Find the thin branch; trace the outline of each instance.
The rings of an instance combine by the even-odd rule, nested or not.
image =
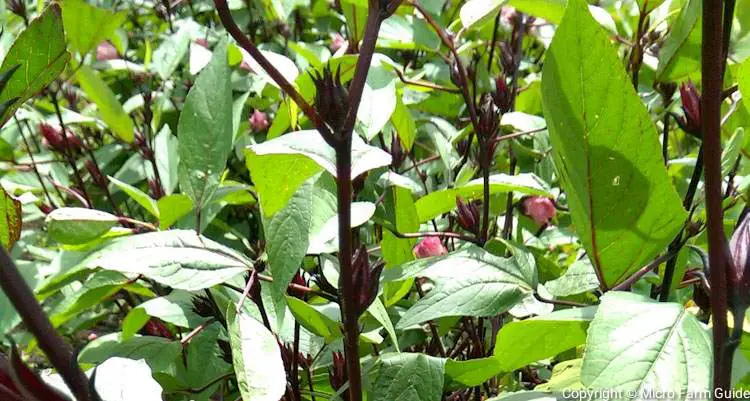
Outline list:
[[[431,82],[423,81],[416,81],[406,78],[403,72],[399,68],[394,68],[394,70],[401,81],[406,84],[421,87],[453,93],[458,94],[462,92],[458,89],[446,87]]]
[[[476,237],[463,235],[458,233],[433,231],[427,232],[405,233],[400,233],[395,231],[391,231],[396,237],[401,238],[416,238],[431,237],[450,238],[457,239],[469,242],[476,244],[479,244],[479,241]]]

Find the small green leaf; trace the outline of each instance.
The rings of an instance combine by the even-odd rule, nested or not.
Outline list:
[[[581,381],[585,388],[633,391],[637,394],[645,394],[649,391],[674,391],[678,400],[685,400],[689,394],[705,394],[711,390],[712,343],[710,331],[679,303],[661,303],[633,293],[609,292],[603,296],[595,317],[589,329],[581,374]]]
[[[374,375],[369,401],[438,401],[442,399],[444,376],[444,370],[445,360],[428,356],[423,354],[407,353],[393,353],[381,355],[378,359],[370,375]]]
[[[203,69],[187,96],[178,123],[179,145],[179,180],[182,191],[192,199],[196,210],[201,211],[210,200],[219,185],[220,176],[224,169],[230,152],[233,138],[232,125],[232,93],[229,67],[227,63],[227,43],[224,39],[216,48],[211,62]]]
[[[402,329],[429,320],[447,316],[493,316],[508,310],[520,301],[536,287],[536,275],[535,266],[519,262],[524,257],[520,255],[509,258],[503,258],[493,255],[481,248],[473,246],[443,256],[421,259],[384,272],[384,281],[402,280],[410,277],[419,276],[430,278],[437,284],[425,297],[417,301],[402,317],[396,327]]]
[[[227,319],[230,323],[229,334],[235,371],[240,392],[244,401],[278,401],[284,394],[286,390],[286,375],[278,343],[273,334],[265,328],[263,324],[243,313],[235,313],[234,308],[230,306]]]
[[[112,357],[122,357],[136,360],[144,358],[154,372],[166,371],[179,357],[182,348],[179,341],[173,341],[162,337],[146,336],[136,336],[129,339],[123,339],[121,333],[112,333],[100,337],[87,344],[78,355],[78,363],[99,364]]]
[[[22,223],[22,213],[21,202],[17,200],[10,195],[0,186],[0,224],[0,245],[7,250],[10,250],[13,246],[20,238]]]
[[[659,61],[656,73],[656,79],[661,82],[667,82],[682,81],[687,79],[700,80],[700,71],[702,27],[701,16],[702,0],[685,0],[675,21],[671,27],[670,32],[659,53]]]
[[[314,307],[301,300],[290,296],[286,296],[286,301],[290,311],[300,325],[312,333],[324,338],[326,343],[330,343],[342,336],[342,331],[338,322],[330,318]]]
[[[461,8],[459,14],[464,29],[470,29],[474,26],[479,24],[495,16],[504,2],[506,0],[468,0]]]
[[[248,168],[259,195],[264,216],[271,216],[284,206],[303,182],[324,169],[334,176],[336,175],[335,151],[325,142],[317,130],[306,130],[286,134],[272,140],[252,146],[246,154]],[[390,155],[382,150],[367,144],[358,136],[354,136],[352,147],[352,177],[354,178],[372,169],[389,165],[391,161]]]
[[[596,307],[581,308],[562,310],[545,315],[519,321],[515,321],[503,326],[498,333],[493,354],[498,360],[499,372],[510,372],[536,361],[553,357],[562,352],[585,343],[589,324],[594,317]]]
[[[155,217],[158,218],[160,217],[157,201],[150,197],[150,196],[139,189],[110,176],[109,179],[114,185],[124,192]]]
[[[111,36],[118,27],[120,27],[127,18],[127,12],[122,11],[115,13],[105,9],[92,6],[81,0],[65,0],[62,4],[62,15],[66,36],[73,49],[84,55],[94,48],[103,40]]]
[[[368,307],[367,312],[376,320],[381,324],[388,334],[397,352],[401,352],[398,343],[398,338],[396,334],[395,329],[385,306],[379,297],[376,297],[372,304]]]
[[[60,7],[56,4],[52,4],[45,9],[41,16],[33,20],[25,30],[20,34],[6,54],[0,67],[0,71],[5,72],[20,65],[21,72],[13,75],[0,95],[0,104],[4,104],[12,99],[16,99],[4,111],[0,120],[0,126],[4,125],[13,115],[18,107],[35,94],[43,89],[63,71],[68,62],[70,55],[66,49],[65,37]]]
[[[80,265],[90,268],[99,268],[134,274],[140,274],[157,282],[174,288],[192,291],[204,289],[226,281],[245,272],[252,267],[252,263],[242,255],[222,245],[198,235],[193,230],[171,230],[169,231],[141,234],[116,240],[110,244],[88,256]]]
[[[190,198],[183,194],[175,194],[165,196],[157,201],[157,208],[159,212],[160,219],[159,222],[159,229],[164,230],[170,228],[175,223],[183,217],[189,214],[193,207],[193,203]]]
[[[92,209],[69,207],[56,209],[48,214],[45,221],[48,233],[55,240],[61,243],[74,245],[88,242],[98,238],[120,222],[118,217],[105,212]]]
[[[564,18],[553,39],[543,69],[542,87],[544,114],[548,122],[553,158],[559,172],[563,188],[567,194],[573,223],[604,287],[609,288],[621,282],[651,260],[672,240],[683,224],[687,215],[665,169],[655,127],[645,107],[635,91],[606,32],[595,22],[583,0],[570,0]]]
[[[134,139],[134,126],[132,121],[108,85],[99,77],[95,71],[86,65],[81,65],[77,71],[76,76],[81,87],[91,101],[97,105],[99,113],[102,119],[109,127],[117,137],[126,142],[131,143]]]

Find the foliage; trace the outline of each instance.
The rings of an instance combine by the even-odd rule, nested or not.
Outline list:
[[[744,315],[750,301],[749,219],[750,147],[750,35],[750,0],[738,0],[727,20],[727,60],[708,59],[704,38],[718,27],[700,11],[718,3],[711,0],[566,0],[293,0],[206,1],[8,0],[2,10],[0,97],[0,400],[230,400],[261,401],[343,400],[400,401],[561,399],[582,388],[601,390],[598,398],[708,399],[714,386],[750,389],[750,342]],[[712,60],[722,68],[704,68]]]

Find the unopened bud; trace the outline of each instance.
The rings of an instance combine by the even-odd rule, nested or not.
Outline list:
[[[101,41],[98,45],[96,49],[96,61],[103,61],[119,59],[120,57],[116,49],[110,42],[106,41]]]
[[[42,203],[38,205],[38,207],[42,213],[43,213],[46,215],[52,212],[54,209],[53,207],[47,204],[43,203]]]
[[[333,52],[334,53],[347,44],[346,40],[340,33],[336,32],[331,37],[331,43],[329,47],[332,53]]]
[[[399,138],[394,134],[392,137],[390,152],[392,160],[391,166],[395,171],[403,163],[406,158],[407,154],[402,147]]]
[[[152,197],[157,200],[158,200],[165,196],[165,194],[161,185],[154,179],[150,179],[147,181]]]
[[[549,224],[556,214],[556,208],[552,200],[546,197],[540,196],[530,196],[524,198],[521,202],[521,208],[523,213],[527,216],[533,219],[535,223],[541,226]]]
[[[305,291],[300,290],[298,286],[304,287],[308,286],[305,280],[302,276],[299,271],[295,275],[291,281],[292,285],[293,284],[297,286],[289,286],[287,290],[288,295],[292,296],[299,299],[304,299],[306,294]]]
[[[515,56],[511,45],[506,42],[501,42],[500,46],[501,66],[502,64],[504,74],[507,76],[511,76],[515,73],[516,65]]]
[[[682,102],[682,108],[684,113],[684,117],[678,119],[678,123],[685,132],[698,137],[702,137],[701,130],[702,125],[701,114],[701,97],[692,81],[689,81],[680,85],[680,94]]]
[[[270,124],[267,117],[267,114],[263,112],[255,109],[249,118],[249,124],[252,128],[254,132],[259,132],[264,130],[268,128]]]
[[[85,167],[89,173],[93,182],[101,188],[107,187],[107,181],[104,177],[97,165],[93,160],[89,159],[85,163]]]
[[[422,239],[413,249],[414,253],[417,258],[424,258],[444,255],[448,253],[447,249],[441,242],[439,237],[435,236],[429,236]]]
[[[740,318],[744,317],[744,311],[750,304],[750,214],[745,214],[735,231],[730,241],[730,250],[732,258],[731,262],[731,271],[729,275],[729,281],[732,292],[730,303],[734,309],[740,309],[743,311],[741,317],[735,316],[735,318]]]
[[[332,388],[337,392],[348,382],[348,377],[345,358],[343,354],[339,352],[333,352],[332,359],[332,364],[329,370],[329,381]],[[348,389],[343,391],[340,395],[342,399],[347,400],[349,399]]]
[[[378,293],[379,279],[383,269],[384,263],[378,263],[371,267],[369,260],[369,256],[366,248],[363,244],[355,252],[352,262],[352,271],[351,284],[353,288],[357,289],[355,304],[357,316],[361,315],[375,299]]]
[[[456,198],[457,212],[457,220],[460,226],[471,233],[478,234],[480,226],[479,225],[480,220],[479,217],[479,209],[477,206],[477,202],[466,202],[460,196]]]
[[[205,48],[209,48],[209,44],[206,38],[199,38],[194,40],[194,43],[201,46]]]
[[[43,137],[43,142],[51,149],[62,152],[69,150],[76,152],[80,151],[83,147],[81,140],[76,135],[69,131],[66,131],[66,137],[64,138],[61,130],[46,123],[39,123],[38,128]]]
[[[510,90],[507,85],[505,76],[501,75],[495,79],[495,90],[492,94],[492,96],[494,103],[502,114],[509,112],[511,107],[512,96]]]
[[[347,90],[342,83],[340,77],[340,70],[339,68],[334,76],[329,67],[325,67],[322,74],[311,75],[316,88],[315,102],[315,106],[323,120],[330,125],[335,133],[340,133],[343,127],[349,108],[348,95]]]
[[[497,134],[500,123],[500,112],[493,102],[492,96],[489,94],[485,94],[482,96],[479,114],[479,121],[477,127],[477,134],[479,139],[483,141],[488,141],[494,138]]]
[[[25,3],[25,0],[6,0],[6,6],[8,10],[27,21],[27,11]]]

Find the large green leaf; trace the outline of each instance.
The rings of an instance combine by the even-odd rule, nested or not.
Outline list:
[[[111,244],[89,255],[81,264],[89,268],[99,267],[124,273],[140,274],[161,284],[178,289],[193,291],[211,287],[247,271],[253,265],[244,256],[222,245],[198,235],[193,230],[173,230],[169,231],[142,234],[116,240]]]
[[[292,314],[300,325],[312,333],[316,335],[324,338],[328,344],[339,338],[343,335],[341,328],[340,323],[332,319],[313,306],[299,299],[290,296],[286,296],[286,301]]]
[[[259,322],[251,317],[243,313],[236,314],[231,306],[227,318],[230,323],[229,334],[235,371],[240,392],[244,401],[277,401],[284,395],[286,388],[286,375],[278,343],[274,335]]]
[[[10,195],[0,186],[0,246],[8,250],[12,248],[16,241],[20,239],[22,224],[22,215],[21,202],[17,200]]]
[[[510,258],[500,258],[474,245],[443,256],[421,259],[384,272],[384,281],[402,280],[416,276],[428,277],[437,284],[426,296],[415,303],[402,317],[396,327],[402,329],[429,320],[447,316],[493,316],[508,310],[520,301],[536,287],[536,273],[535,266],[526,262],[523,255],[517,255]]]
[[[691,394],[711,391],[712,342],[709,330],[679,303],[661,303],[633,293],[611,292],[603,296],[595,317],[589,329],[581,374],[581,383],[587,388],[632,391],[640,395],[653,391],[674,392],[677,400],[685,400]]]
[[[505,0],[469,0],[461,7],[459,15],[464,28],[468,29],[495,16]]]
[[[740,65],[738,72],[738,84],[739,90],[743,97],[743,101],[742,102],[748,112],[750,112],[750,92],[750,58],[749,58]]]
[[[610,287],[622,281],[649,261],[669,243],[685,221],[686,214],[666,172],[655,128],[642,102],[635,92],[609,39],[609,35],[596,23],[582,0],[571,0],[548,52],[543,71],[542,87],[544,113],[548,123],[554,160],[561,177],[562,187],[566,191],[574,225],[596,269],[601,273],[604,287]]]
[[[385,56],[379,54],[375,54],[372,63],[368,72],[366,81],[362,96],[362,101],[358,109],[357,116],[359,127],[368,139],[370,139],[379,133],[384,127],[391,117],[397,105],[396,86],[396,77],[389,64],[394,63]]]
[[[4,112],[0,121],[0,127],[11,118],[19,106],[32,96],[43,89],[63,71],[70,57],[66,47],[60,5],[54,4],[47,7],[41,16],[33,20],[25,30],[21,33],[8,51],[0,67],[0,73],[5,72],[16,66],[20,65],[19,70],[13,75],[0,95],[0,105],[12,99],[17,99]]]
[[[459,195],[466,201],[481,198],[483,193],[483,181],[480,177],[461,186],[435,191],[419,199],[416,203],[416,207],[420,222],[428,221],[456,208],[456,199]],[[535,175],[530,173],[525,173],[514,175],[501,174],[490,175],[490,194],[509,192],[516,192],[531,195],[551,196],[545,183]]]
[[[127,18],[127,12],[123,11],[115,13],[105,9],[95,7],[88,4],[82,0],[65,0],[62,4],[62,17],[66,36],[71,46],[72,50],[76,50],[81,54],[85,54],[95,47],[103,40],[109,37]]]
[[[596,310],[596,306],[581,308],[562,310],[534,318],[512,322],[503,326],[498,333],[493,355],[499,362],[500,372],[511,372],[528,364],[543,359],[553,357],[562,352],[582,344],[586,341],[586,332]]]
[[[438,401],[442,399],[444,375],[443,375],[445,360],[422,354],[408,353],[382,354],[378,359],[372,371],[372,380],[371,393],[368,399],[372,401]]]
[[[180,160],[178,170],[179,180],[182,191],[194,201],[194,206],[199,212],[207,204],[219,185],[220,176],[224,169],[230,152],[233,138],[232,125],[232,93],[229,67],[227,61],[227,44],[225,40],[216,47],[212,60],[202,71],[187,96],[178,123],[179,144],[178,151]]]
[[[115,95],[106,83],[99,77],[95,71],[86,65],[81,65],[77,71],[76,76],[81,87],[93,104],[96,104],[100,115],[102,119],[109,127],[117,137],[126,142],[133,142],[134,136],[134,125],[128,114],[124,109],[117,99]]]
[[[118,217],[105,212],[92,209],[71,207],[63,207],[55,210],[47,215],[45,222],[50,237],[59,242],[65,244],[82,244],[98,238],[120,222]]]
[[[121,357],[133,359],[145,359],[154,372],[165,371],[180,356],[181,346],[179,342],[160,337],[150,336],[138,336],[128,339],[123,339],[120,333],[112,333],[100,337],[87,344],[78,355],[79,363],[99,364],[112,357]]]
[[[271,216],[285,206],[300,185],[318,172],[325,170],[334,176],[336,175],[335,151],[325,142],[317,130],[305,130],[287,134],[263,143],[251,146],[246,155],[248,168],[259,195],[264,216]],[[389,165],[391,161],[390,155],[382,150],[367,144],[359,137],[355,135],[352,146],[352,178],[356,177],[367,171],[375,168]]]

